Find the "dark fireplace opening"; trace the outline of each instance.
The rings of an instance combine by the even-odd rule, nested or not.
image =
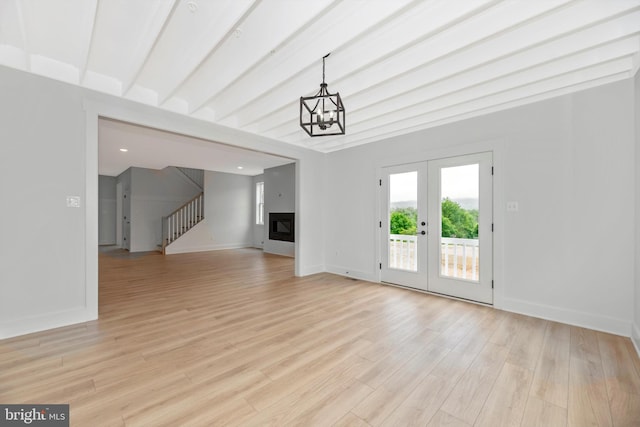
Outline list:
[[[269,240],[276,240],[294,242],[295,240],[295,222],[294,213],[269,213]]]

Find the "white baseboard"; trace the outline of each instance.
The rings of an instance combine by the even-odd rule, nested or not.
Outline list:
[[[631,336],[631,323],[623,320],[568,309],[554,306],[542,305],[505,297],[501,309],[507,311],[577,326],[627,337]]]
[[[323,265],[315,265],[311,266],[307,266],[301,267],[299,273],[298,271],[298,276],[301,277],[326,272],[326,271]]]
[[[326,265],[326,271],[330,273],[346,277],[349,277],[372,282],[378,282],[378,280],[374,274],[353,270],[345,267],[332,265]]]
[[[166,255],[178,254],[198,252],[213,251],[220,250],[233,249],[250,248],[254,247],[252,243],[238,243],[236,244],[217,244],[196,246],[177,248],[179,249],[171,249],[171,245],[166,247]]]
[[[276,250],[269,250],[263,247],[263,251],[265,254],[269,254],[294,258],[295,258],[295,253],[291,251],[284,251],[280,252]]]
[[[97,319],[96,313],[89,309],[83,307],[66,311],[53,313],[49,313],[42,315],[1,322],[0,325],[0,340],[18,336],[85,322]]]
[[[632,326],[632,329],[631,340],[635,348],[639,358],[640,356],[640,326],[634,323]]]

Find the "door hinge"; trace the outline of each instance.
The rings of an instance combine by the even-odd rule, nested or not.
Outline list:
[[[494,289],[494,280],[491,281],[492,289]]]
[[[379,179],[379,186],[382,186],[382,179]]]
[[[382,263],[379,263],[379,268],[381,271],[382,267]]]
[[[493,177],[494,173],[494,168],[492,165],[491,170],[491,174]]]
[[[494,225],[492,222],[491,227],[491,231],[494,232]]]
[[[382,221],[379,221],[379,227],[382,228]]]

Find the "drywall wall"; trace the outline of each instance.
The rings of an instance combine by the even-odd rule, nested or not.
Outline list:
[[[296,159],[301,165],[297,175],[298,185],[295,189],[315,196],[296,198],[297,212],[310,219],[299,222],[295,269],[297,276],[320,272],[324,267],[322,231],[319,226],[323,189],[324,155],[310,150],[191,118],[128,100],[114,97],[0,66],[0,113],[3,118],[0,136],[8,144],[0,144],[0,197],[15,202],[16,209],[3,209],[0,215],[0,230],[5,238],[0,244],[0,339],[22,334],[95,319],[98,315],[98,118],[102,116]],[[66,196],[81,196],[80,208],[66,208]],[[8,185],[16,174],[22,177],[20,188]]]
[[[0,339],[33,331],[91,319],[95,314],[86,301],[85,218],[88,199],[84,196],[88,184],[95,196],[95,251],[97,255],[97,208],[98,174],[96,170],[92,176],[92,182],[88,183],[85,176],[85,115],[82,109],[81,90],[61,83],[0,67],[0,118],[0,198],[4,201],[0,214]],[[66,196],[80,196],[80,207],[71,208],[66,205]],[[20,185],[15,185],[18,176]]]
[[[98,240],[100,245],[112,245],[116,244],[116,185],[117,177],[99,175],[98,204],[98,210],[99,214],[98,218],[99,226],[98,230],[99,234]]]
[[[635,189],[633,194],[635,195],[635,273],[634,324],[632,334],[632,338],[639,356],[640,356],[640,72],[637,72],[634,79],[635,123]]]
[[[204,193],[205,219],[191,230],[166,248],[166,254],[172,254],[212,250],[249,247],[253,245],[252,203],[253,197],[253,177],[240,175],[209,171],[204,172]]]
[[[200,193],[200,188],[187,178],[174,167],[168,167],[162,170],[156,170],[133,167],[131,171],[131,229],[130,252],[155,251],[162,243],[162,217],[168,215],[176,209]]]
[[[634,195],[634,179],[633,90],[631,81],[623,81],[596,88],[391,139],[329,154],[327,160],[326,189],[324,218],[326,264],[329,271],[377,281],[379,256],[379,199],[377,181],[381,167],[475,152],[493,150],[496,173],[494,180],[494,270],[496,307],[626,335],[630,335],[633,312]],[[519,212],[506,212],[506,200],[519,202]]]
[[[253,198],[253,212],[253,222],[252,220],[253,228],[253,246],[262,249],[264,246],[265,238],[264,231],[265,233],[265,228],[264,224],[257,224],[256,221],[256,184],[259,182],[264,182],[264,174],[253,176],[253,189],[254,193]]]
[[[265,169],[264,173],[265,199],[265,226],[263,227],[264,245],[264,252],[288,256],[294,256],[295,252],[295,247],[294,243],[269,239],[268,227],[269,215],[272,212],[295,212],[296,203],[295,202],[296,191],[295,184],[295,163],[285,165],[273,168]],[[296,240],[298,232],[298,226],[296,223]]]

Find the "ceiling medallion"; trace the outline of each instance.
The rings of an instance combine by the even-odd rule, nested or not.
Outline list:
[[[333,94],[329,93],[327,84],[325,81],[325,59],[331,54],[327,54],[322,58],[323,64],[322,82],[320,85],[320,89],[314,96],[306,97],[300,97],[300,125],[310,137],[333,135],[345,135],[345,110],[340,96],[338,92]]]

